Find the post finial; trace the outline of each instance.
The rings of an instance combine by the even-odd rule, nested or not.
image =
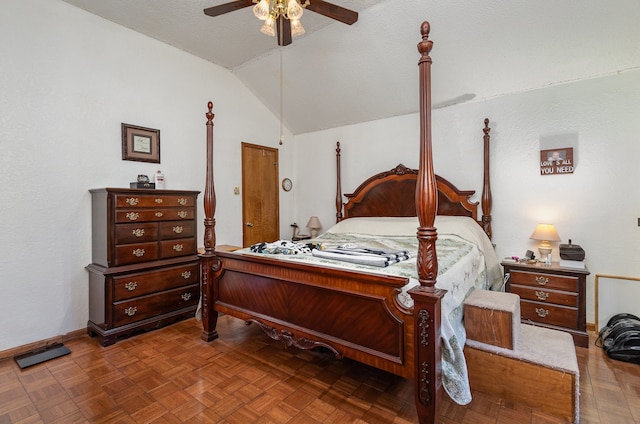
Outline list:
[[[433,42],[430,40],[428,38],[430,30],[430,25],[428,21],[424,21],[421,25],[420,29],[422,37],[422,41],[418,43],[418,51],[422,56],[419,62],[426,61],[431,61],[429,54],[433,46]]]
[[[207,107],[208,105],[208,111],[206,114],[207,120],[207,124],[212,124],[213,122],[214,114],[212,111],[213,107],[213,103],[210,101],[209,100]]]

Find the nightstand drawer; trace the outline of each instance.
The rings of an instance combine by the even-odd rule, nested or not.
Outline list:
[[[578,292],[578,278],[571,276],[563,276],[552,274],[521,271],[517,271],[511,270],[509,280],[510,284],[514,284],[535,287],[550,289],[562,290],[574,292]]]
[[[577,308],[579,306],[578,297],[579,299],[578,293],[553,290],[550,290],[546,288],[535,288],[526,286],[514,285],[512,283],[510,291],[513,293],[517,294],[523,299],[571,307]]]
[[[578,310],[575,308],[566,307],[557,305],[546,304],[541,302],[533,302],[521,299],[521,315],[522,319],[552,325],[568,328],[576,328],[578,324]]]

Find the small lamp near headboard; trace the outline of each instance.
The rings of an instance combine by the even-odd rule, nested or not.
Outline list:
[[[530,237],[530,239],[541,241],[541,243],[538,250],[542,258],[546,258],[546,263],[550,264],[551,260],[552,245],[548,242],[557,242],[561,241],[555,228],[553,224],[538,224]]]
[[[313,238],[317,237],[318,233],[318,230],[323,227],[322,226],[317,216],[312,216],[309,220],[306,226],[310,229],[311,237]]]

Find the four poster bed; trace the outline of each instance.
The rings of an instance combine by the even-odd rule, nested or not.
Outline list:
[[[431,148],[430,51],[433,43],[428,39],[429,24],[425,21],[421,27],[422,41],[418,44],[420,84],[420,154],[418,171],[401,166],[368,178],[351,194],[346,195],[348,201],[343,205],[340,178],[340,145],[336,149],[337,175],[336,216],[339,229],[331,230],[317,240],[324,243],[342,243],[364,226],[378,228],[374,240],[394,240],[396,231],[406,232],[417,245],[411,263],[415,279],[401,273],[394,275],[365,269],[361,266],[346,268],[315,262],[309,263],[291,258],[283,260],[275,255],[215,251],[214,213],[216,205],[213,178],[213,105],[209,101],[207,117],[207,177],[204,195],[205,222],[204,251],[201,258],[203,340],[210,341],[218,337],[216,326],[218,313],[224,313],[258,325],[271,337],[304,350],[322,346],[333,352],[337,358],[347,357],[406,378],[414,379],[416,406],[421,423],[433,422],[438,412],[442,389],[442,335],[452,314],[459,314],[460,308],[454,312],[447,310],[447,296],[458,296],[458,308],[471,289],[486,288],[486,276],[492,272],[483,265],[469,287],[460,290],[455,281],[441,289],[438,257],[441,247],[436,251],[437,227],[450,225],[438,215],[456,216],[471,223],[487,242],[491,236],[491,196],[489,176],[489,127],[486,119],[484,129],[484,180],[482,198],[483,216],[479,219],[477,205],[469,200],[474,191],[464,191],[434,174]],[[457,339],[462,345],[453,355],[460,354],[465,341]],[[451,349],[445,337],[445,351]],[[413,279],[417,285],[406,286]],[[446,268],[455,267],[444,261]],[[484,287],[478,287],[480,279]]]

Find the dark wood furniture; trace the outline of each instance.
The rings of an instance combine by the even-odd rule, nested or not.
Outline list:
[[[199,259],[197,255],[196,208],[197,191],[157,190],[105,188],[90,190],[92,197],[92,263],[85,268],[89,271],[89,312],[88,331],[91,336],[98,336],[103,347],[115,343],[118,337],[161,326],[194,315],[199,295]]]
[[[588,335],[586,329],[586,277],[591,273],[586,269],[562,268],[558,262],[553,262],[549,265],[538,263],[534,264],[502,262],[504,269],[506,281],[506,291],[520,295],[521,322],[569,332],[572,336],[576,345],[582,347],[588,347]]]
[[[213,104],[209,102],[207,115],[207,175],[204,197],[205,221],[204,252],[201,257],[203,340],[210,341],[218,337],[216,326],[218,314],[224,313],[258,325],[274,339],[282,340],[286,345],[306,349],[322,346],[332,351],[337,358],[347,357],[414,380],[416,404],[421,423],[433,422],[439,407],[442,392],[440,342],[440,304],[445,292],[435,288],[438,266],[435,247],[437,232],[434,226],[436,212],[454,210],[456,215],[472,216],[477,220],[477,205],[468,201],[474,191],[462,191],[434,174],[431,149],[430,52],[432,44],[428,39],[429,25],[426,21],[421,27],[422,40],[419,44],[420,102],[420,158],[418,170],[410,170],[402,165],[373,177],[356,189],[343,209],[339,177],[340,149],[337,149],[338,178],[336,200],[337,220],[354,216],[417,216],[420,225],[417,231],[419,245],[417,265],[420,287],[409,291],[415,303],[413,309],[403,308],[396,299],[397,292],[408,282],[406,278],[379,275],[294,263],[284,263],[276,259],[216,250],[214,213],[216,205],[213,175]],[[484,216],[479,223],[490,235],[491,207],[488,163],[489,135],[488,120],[484,120],[485,170],[482,203]]]

